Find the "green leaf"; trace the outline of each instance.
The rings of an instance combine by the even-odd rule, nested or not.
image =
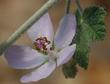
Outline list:
[[[90,40],[91,36],[91,32],[87,29],[89,27],[85,24],[84,24],[79,27],[83,29],[78,30],[78,34],[77,32],[78,36],[76,38],[77,43],[76,41],[77,46],[76,47],[76,51],[74,57],[77,63],[82,67],[86,69],[87,69],[88,63],[88,54],[90,46],[89,46],[91,42],[91,38]]]
[[[64,65],[63,66],[63,72],[66,78],[73,78],[75,77],[77,73],[77,69],[76,65],[78,64],[80,66],[85,69],[87,69],[89,60],[89,59],[88,55],[89,57],[90,47],[92,42],[97,40],[101,40],[104,39],[105,34],[106,34],[105,30],[104,19],[106,15],[106,14],[105,10],[101,7],[96,6],[92,6],[92,7],[87,8],[84,10],[82,15],[80,15],[80,14],[77,10],[76,14],[77,22],[77,30],[74,40],[73,38],[73,42],[70,44],[76,43],[76,51],[74,55],[72,60],[68,63]]]
[[[79,65],[80,66],[85,69],[87,69],[89,60],[88,54],[89,56],[90,47],[91,43],[96,40],[102,40],[104,37],[106,32],[105,31],[104,19],[106,15],[106,14],[105,10],[101,7],[95,6],[92,7],[86,8],[83,13],[83,15],[80,15],[78,11],[77,11],[76,15],[77,19],[77,31],[76,35],[75,42],[77,45],[76,51],[74,57],[74,58]]]
[[[106,14],[106,10],[105,12],[104,8],[96,6],[91,7],[87,8],[84,10],[83,16],[84,22],[85,23],[89,26],[90,26],[92,30],[90,30],[94,32],[93,35],[93,40],[102,40],[104,38],[106,30],[105,29],[104,21]]]
[[[63,69],[62,69],[64,74],[66,78],[74,78],[76,75],[78,71],[77,70],[76,63],[70,62],[68,63],[63,65]]]

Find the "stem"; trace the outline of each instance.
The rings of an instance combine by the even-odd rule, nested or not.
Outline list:
[[[9,40],[7,40],[3,43],[0,45],[0,55],[11,45],[17,40],[20,36],[32,26],[37,20],[51,8],[54,4],[58,2],[58,0],[48,0],[36,13],[32,16],[23,24],[7,39]],[[3,44],[4,44],[4,45],[3,46]]]
[[[66,7],[66,14],[68,14],[70,12],[70,8],[71,0],[67,0],[66,3],[67,4]]]
[[[76,3],[78,8],[79,14],[80,12],[81,16],[83,11],[82,8],[80,4],[80,0],[76,0]]]

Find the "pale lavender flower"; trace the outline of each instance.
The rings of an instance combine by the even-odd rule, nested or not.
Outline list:
[[[8,64],[12,67],[16,69],[34,69],[33,71],[25,75],[21,78],[21,82],[23,83],[27,83],[31,82],[38,81],[41,79],[48,77],[55,69],[55,68],[68,62],[72,57],[74,53],[76,48],[76,44],[70,45],[69,45],[72,41],[73,38],[75,34],[76,28],[76,20],[74,15],[69,13],[70,14],[65,15],[61,20],[59,27],[55,35],[54,35],[53,31],[53,27],[48,13],[47,13],[41,17],[27,32],[28,36],[29,36],[33,43],[35,48],[33,49],[27,46],[19,45],[13,45],[6,50],[5,53],[5,57],[8,62]]]

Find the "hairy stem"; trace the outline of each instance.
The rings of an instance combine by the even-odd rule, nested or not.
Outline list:
[[[67,15],[70,11],[70,8],[71,0],[66,0],[66,5],[67,3],[66,8],[66,13]]]
[[[83,11],[81,5],[80,4],[80,0],[76,0],[77,7],[80,14],[81,16]]]

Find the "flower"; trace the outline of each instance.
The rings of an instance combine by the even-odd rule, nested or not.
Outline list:
[[[70,13],[66,15],[62,18],[57,31],[55,35],[54,36],[53,27],[48,13],[46,13],[36,22],[35,23],[27,32],[28,35],[32,41],[34,45],[34,49],[31,48],[27,46],[23,45],[13,45],[6,50],[5,53],[5,57],[8,63],[12,68],[19,69],[34,69],[33,71],[25,75],[21,78],[21,82],[23,83],[27,83],[35,81],[38,81],[49,76],[55,69],[55,68],[68,62],[72,57],[74,53],[76,48],[76,44],[70,45],[69,45],[72,41],[73,38],[75,34],[76,28],[76,20],[74,15]]]

